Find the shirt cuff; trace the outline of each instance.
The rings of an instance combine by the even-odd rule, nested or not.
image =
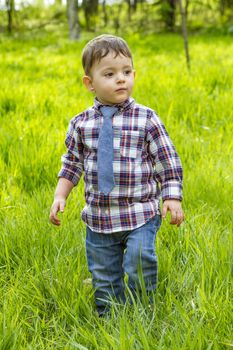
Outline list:
[[[176,180],[171,180],[166,182],[162,185],[161,190],[162,200],[165,201],[165,200],[174,199],[182,201],[182,183]]]
[[[70,169],[62,168],[58,174],[59,179],[60,178],[62,178],[60,177],[65,178],[73,183],[75,187],[77,185],[81,177],[82,173],[81,171],[75,172],[71,171]]]

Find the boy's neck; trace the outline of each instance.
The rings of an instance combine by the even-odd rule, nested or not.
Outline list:
[[[122,111],[127,109],[132,108],[135,102],[133,98],[131,97],[129,97],[129,98],[120,103],[114,104],[104,104],[100,102],[97,98],[95,98],[94,103],[94,108],[98,110],[102,107],[105,106],[119,107],[117,108]]]
[[[123,101],[119,103],[115,103],[115,104],[113,103],[109,104],[111,103],[107,104],[109,103],[104,103],[97,99],[99,98],[95,97],[95,101],[97,101],[97,103],[102,105],[103,106],[121,106],[125,104],[131,100],[132,98],[130,97]]]

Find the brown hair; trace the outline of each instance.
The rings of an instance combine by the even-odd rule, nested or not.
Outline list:
[[[130,57],[132,61],[132,56],[129,48],[126,42],[121,38],[113,35],[103,34],[93,39],[87,43],[83,50],[82,55],[82,63],[85,74],[90,75],[90,71],[95,61],[100,61],[104,57],[111,51],[115,52],[116,56],[121,54],[126,57]]]

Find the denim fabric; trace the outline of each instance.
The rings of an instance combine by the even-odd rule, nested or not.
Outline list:
[[[108,311],[110,304],[110,299],[113,298],[120,302],[125,303],[125,287],[124,278],[125,272],[128,276],[128,286],[132,296],[135,297],[141,293],[143,286],[148,294],[156,289],[157,277],[157,258],[155,252],[155,244],[156,234],[161,224],[161,217],[157,215],[143,225],[135,230],[119,232],[110,234],[105,234],[92,231],[89,227],[87,227],[86,244],[86,251],[88,264],[88,268],[92,275],[92,280],[95,291],[95,297],[97,309],[99,316]]]

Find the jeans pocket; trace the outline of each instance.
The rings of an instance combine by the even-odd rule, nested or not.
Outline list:
[[[157,260],[156,255],[156,240],[157,234],[160,228],[162,221],[161,215],[155,215],[152,219],[151,221],[152,227],[150,232],[153,234],[149,237],[153,237],[153,244],[154,248],[153,255]]]
[[[162,221],[161,215],[155,215],[152,220],[153,220],[153,224],[156,230],[156,232],[158,231],[161,225]]]

